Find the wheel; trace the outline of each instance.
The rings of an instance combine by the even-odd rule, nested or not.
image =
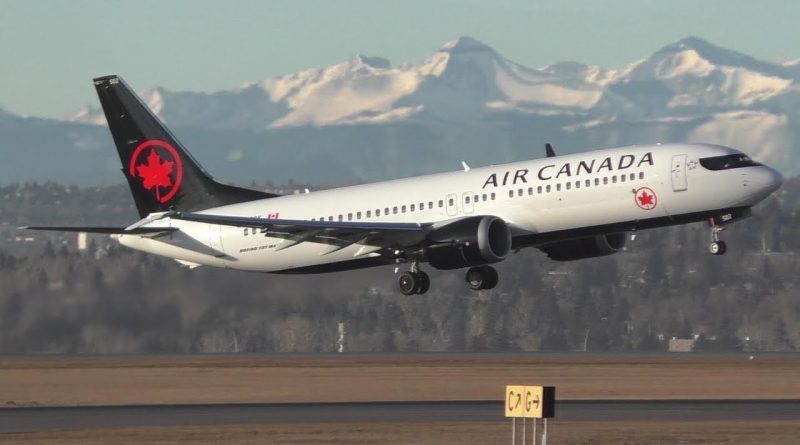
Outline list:
[[[417,275],[417,279],[418,283],[417,285],[416,294],[425,294],[428,290],[430,286],[430,279],[427,273],[418,270]]]
[[[466,274],[466,281],[470,289],[475,290],[493,289],[498,284],[498,275],[496,271],[493,267],[487,265],[485,266],[471,267]]]
[[[727,247],[725,242],[723,241],[715,241],[710,244],[709,248],[709,252],[713,255],[722,255],[727,251]]]
[[[489,266],[485,266],[485,273],[486,279],[483,285],[482,289],[488,290],[493,288],[497,285],[499,281],[499,277],[497,271],[493,267]]]
[[[417,292],[418,284],[418,279],[415,273],[409,272],[405,272],[401,274],[398,280],[398,285],[400,290],[402,294],[407,295],[411,295]]]
[[[467,270],[465,278],[469,288],[472,290],[478,290],[482,289],[484,278],[482,271],[480,267],[473,267]]]

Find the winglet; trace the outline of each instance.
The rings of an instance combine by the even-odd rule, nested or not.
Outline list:
[[[465,161],[461,161],[462,165],[463,168],[465,172],[471,171],[469,166]]]
[[[546,143],[545,145],[547,158],[548,157],[555,157],[556,155],[552,146],[550,143]]]

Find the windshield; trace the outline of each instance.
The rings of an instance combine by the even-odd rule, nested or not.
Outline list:
[[[722,170],[762,165],[756,162],[755,162],[745,154],[733,154],[731,155],[719,156],[715,157],[703,158],[699,160],[700,164],[705,168],[709,170]]]

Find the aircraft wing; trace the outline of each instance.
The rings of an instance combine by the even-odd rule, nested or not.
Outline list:
[[[177,230],[176,228],[166,227],[140,227],[132,228],[116,227],[94,226],[22,226],[17,229],[24,230],[62,231],[69,232],[81,232],[107,234],[149,235],[154,235],[171,232]]]
[[[185,212],[176,212],[168,216],[174,219],[247,228],[257,228],[264,236],[286,239],[277,249],[281,250],[303,242],[311,242],[331,245],[332,249],[325,253],[330,253],[355,244],[385,248],[402,248],[416,245],[424,241],[429,229],[428,225],[417,223],[346,222],[332,221],[317,221],[257,218]]]

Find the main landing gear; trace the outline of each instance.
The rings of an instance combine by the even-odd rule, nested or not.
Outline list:
[[[415,261],[412,265],[411,270],[400,275],[397,283],[402,294],[406,295],[423,294],[428,291],[430,284],[430,280],[429,275],[419,269],[417,264]]]
[[[429,275],[419,269],[416,262],[412,263],[411,270],[401,274],[398,279],[398,286],[402,294],[407,295],[419,295],[424,294],[429,290],[430,284],[430,280]],[[497,271],[491,266],[486,265],[469,268],[466,274],[465,279],[470,290],[486,290],[494,288],[498,283],[499,280]]]
[[[494,288],[498,283],[498,272],[492,267],[487,265],[470,268],[467,272],[465,279],[470,289],[475,290],[485,290]]]
[[[724,227],[717,225],[712,218],[710,221],[709,219],[709,224],[711,228],[711,241],[709,245],[709,252],[713,255],[722,255],[726,253],[727,249],[726,242],[719,240],[719,233],[723,231]]]

